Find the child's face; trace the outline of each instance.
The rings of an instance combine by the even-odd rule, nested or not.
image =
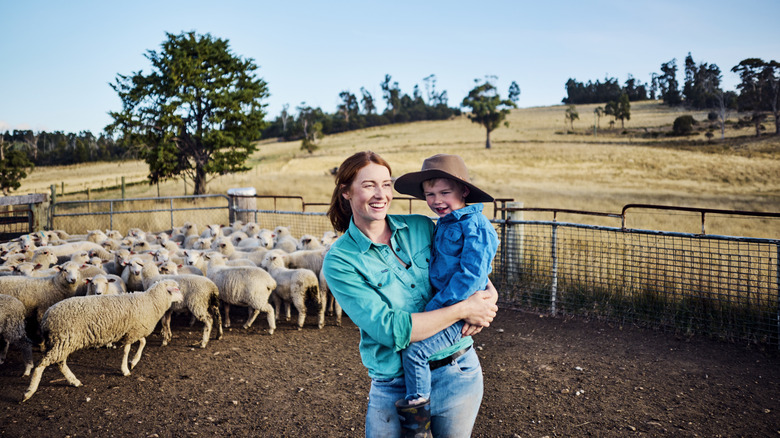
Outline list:
[[[422,184],[426,201],[431,210],[440,217],[444,217],[452,211],[457,210],[466,206],[465,199],[469,193],[469,189],[453,180],[444,178],[428,181],[424,181]]]

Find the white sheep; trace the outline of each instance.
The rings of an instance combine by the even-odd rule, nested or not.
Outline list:
[[[248,259],[255,263],[256,266],[259,266],[263,259],[267,250],[264,248],[256,248],[244,251],[237,250],[233,244],[226,238],[220,238],[213,243],[211,249],[221,253],[226,256],[228,260],[233,260],[241,258]]]
[[[78,265],[72,262],[68,262],[56,268],[58,273],[52,276],[39,278],[19,276],[0,276],[0,290],[3,294],[12,296],[20,300],[25,305],[25,317],[36,316],[38,322],[49,307],[61,300],[74,296],[81,281],[81,272]]]
[[[283,226],[278,226],[273,230],[274,242],[273,249],[281,249],[289,253],[297,250],[298,245],[298,241],[292,236],[288,228]]]
[[[298,241],[297,248],[299,250],[310,250],[323,248],[320,240],[314,236],[306,234],[300,237]]]
[[[201,321],[204,325],[200,348],[205,348],[208,343],[213,326],[217,332],[216,339],[221,339],[223,335],[221,316],[219,310],[219,290],[214,282],[203,276],[183,274],[175,275],[161,275],[156,264],[150,262],[143,265],[142,274],[144,285],[147,287],[157,281],[164,280],[174,280],[178,283],[184,298],[183,302],[173,305],[169,311],[165,313],[161,322],[163,338],[163,346],[167,345],[172,337],[170,326],[170,321],[173,313],[188,310],[197,320]]]
[[[129,262],[122,272],[120,277],[126,286],[128,291],[142,291],[146,289],[143,283],[142,271],[145,263],[148,262],[153,264],[152,260],[146,260],[142,257],[134,256],[130,258]]]
[[[226,236],[223,233],[222,225],[216,224],[211,224],[201,233],[201,237],[206,238],[211,238],[215,239]]]
[[[329,247],[338,238],[338,234],[332,231],[327,231],[323,233],[323,236],[321,240],[321,244],[324,246],[328,246]]]
[[[319,291],[317,276],[311,271],[307,269],[287,269],[284,258],[286,254],[280,250],[271,250],[266,255],[261,265],[276,280],[277,285],[272,296],[278,318],[281,301],[292,304],[298,312],[298,328],[302,329],[306,315],[306,308],[308,303],[318,308],[318,328],[324,327],[324,310]],[[289,306],[286,313],[289,318]]]
[[[322,302],[324,307],[329,315],[334,315],[336,319],[336,325],[340,327],[342,326],[342,317],[343,311],[340,305],[331,292],[328,285],[323,271],[320,271],[318,278],[320,290],[320,295],[323,300]]]
[[[15,344],[21,347],[23,359],[25,366],[24,376],[29,376],[33,366],[32,343],[27,336],[25,329],[25,307],[23,303],[14,297],[0,294],[0,338],[4,339],[5,345],[0,351],[0,364],[4,364],[10,345]]]
[[[214,252],[205,255],[209,261],[206,275],[218,286],[225,315],[225,327],[229,327],[231,323],[229,314],[231,305],[247,306],[252,310],[243,327],[249,329],[261,311],[266,313],[269,327],[269,334],[273,334],[276,329],[274,308],[269,303],[269,298],[272,292],[277,286],[275,279],[266,271],[258,267],[230,267],[225,264],[226,260],[224,255]]]
[[[182,294],[174,281],[163,281],[153,285],[145,292],[130,294],[77,297],[62,301],[51,307],[45,314],[41,324],[44,341],[47,347],[47,352],[34,369],[30,384],[22,401],[28,400],[37,390],[45,368],[56,363],[68,383],[77,387],[82,385],[68,367],[66,361],[71,353],[84,348],[101,346],[110,343],[121,343],[124,347],[124,353],[121,365],[122,374],[127,376],[139,361],[146,343],[146,338],[153,330],[157,322],[173,303],[183,301]],[[140,343],[128,369],[128,359],[131,346],[136,341]]]
[[[119,276],[111,274],[104,275],[100,274],[91,277],[87,277],[85,280],[87,284],[86,296],[97,295],[113,295],[127,293],[127,289],[125,284]]]

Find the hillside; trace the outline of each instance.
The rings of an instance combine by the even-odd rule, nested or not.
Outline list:
[[[698,121],[706,121],[706,113],[670,109],[656,102],[632,103],[632,114],[624,129],[609,129],[608,117],[601,117],[598,136],[593,131],[595,105],[577,105],[581,120],[575,121],[573,134],[564,120],[565,105],[514,110],[508,118],[509,126],[496,129],[492,135],[493,149],[484,149],[484,129],[463,117],[446,121],[384,126],[325,137],[312,155],[300,150],[300,142],[262,142],[251,160],[252,171],[217,178],[208,185],[211,193],[224,193],[228,188],[253,186],[260,195],[301,195],[308,202],[328,202],[334,184],[329,170],[355,151],[370,149],[382,154],[393,167],[394,176],[418,170],[423,158],[438,153],[455,153],[464,157],[475,183],[498,198],[512,198],[528,207],[571,209],[618,213],[625,204],[645,203],[708,208],[780,212],[780,138],[767,136],[757,140],[751,136],[752,128],[728,129],[726,141],[707,142],[703,134],[706,124],[698,124],[699,135],[683,138],[668,138],[652,134],[669,130],[674,118],[682,114],[693,114]],[[117,185],[122,175],[128,182],[143,180],[147,170],[143,162],[122,162],[35,169],[16,193],[48,192],[51,184],[65,183],[65,192]],[[708,233],[779,237],[780,220],[726,219],[708,224]],[[664,213],[632,218],[628,226],[690,232],[700,231],[700,216]],[[160,185],[160,195],[183,195],[186,187],[180,179]],[[127,197],[157,196],[157,188],[144,184],[128,188]],[[92,198],[118,198],[119,191],[91,193]],[[420,203],[415,212],[427,213],[427,207]],[[396,203],[395,208],[403,212],[407,203]],[[86,199],[84,193],[67,199]],[[614,220],[594,222],[615,225]],[[579,222],[580,218],[558,218]]]

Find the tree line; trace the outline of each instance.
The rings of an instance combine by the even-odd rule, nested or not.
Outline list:
[[[335,113],[329,114],[318,107],[314,108],[303,102],[296,108],[298,114],[292,114],[288,105],[284,106],[279,116],[275,118],[263,132],[263,138],[281,138],[285,140],[303,140],[302,148],[311,152],[316,148],[316,141],[320,136],[353,130],[396,123],[402,123],[427,120],[444,120],[461,114],[460,109],[450,107],[446,90],[438,91],[436,87],[437,78],[433,73],[423,79],[424,91],[416,83],[411,94],[403,93],[398,82],[393,80],[391,74],[386,74],[384,79],[380,84],[386,109],[380,113],[377,107],[377,98],[362,86],[358,95],[348,90],[344,90],[339,94],[340,102]]]
[[[725,128],[725,121],[732,110],[747,113],[745,121],[754,124],[756,131],[756,136],[760,135],[762,124],[770,114],[774,117],[776,135],[780,135],[780,63],[773,60],[767,61],[757,58],[746,58],[730,70],[739,75],[740,81],[735,92],[721,89],[722,73],[718,65],[702,62],[697,64],[689,51],[684,61],[684,80],[681,88],[678,79],[678,68],[676,58],[661,64],[660,71],[652,73],[650,83],[642,83],[630,75],[622,87],[614,77],[606,77],[603,82],[598,80],[583,83],[571,78],[565,84],[567,96],[563,98],[562,102],[570,105],[607,102],[606,115],[621,114],[620,106],[628,101],[638,101],[650,99],[659,99],[669,106],[678,106],[696,110],[711,110],[711,117],[720,123],[722,136]],[[567,114],[567,121],[572,119]]]

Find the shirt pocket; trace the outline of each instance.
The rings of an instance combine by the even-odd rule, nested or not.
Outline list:
[[[389,287],[392,280],[393,273],[392,273],[390,268],[385,267],[379,270],[370,272],[366,272],[364,278],[366,282],[369,286],[378,291],[383,289]]]
[[[463,245],[463,234],[460,229],[453,227],[446,230],[443,234],[441,244],[439,250],[444,254],[450,256],[459,256],[462,251]]]

